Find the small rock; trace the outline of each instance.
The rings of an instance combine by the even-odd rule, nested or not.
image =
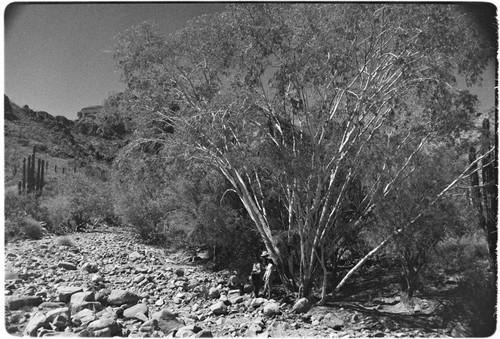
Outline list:
[[[97,263],[93,263],[87,262],[82,265],[82,270],[87,272],[90,273],[97,273],[98,271],[98,265]]]
[[[208,298],[211,299],[218,299],[220,296],[220,288],[218,287],[211,287],[209,290],[208,294]]]
[[[58,267],[64,268],[66,270],[77,270],[77,266],[75,264],[68,262],[59,262]]]
[[[251,300],[250,305],[252,307],[257,308],[264,304],[266,301],[266,299],[264,298],[258,297],[260,298],[253,298],[255,299]]]
[[[341,330],[344,325],[344,321],[338,317],[332,314],[333,313],[328,313],[323,319],[323,323],[327,326],[331,328],[336,331]]]
[[[158,329],[159,329],[158,324],[158,320],[154,319],[151,319],[146,321],[140,326],[139,331],[142,332],[152,332]]]
[[[211,331],[209,330],[201,330],[200,332],[196,333],[194,337],[197,338],[213,338],[213,335]]]
[[[175,270],[175,274],[179,277],[181,277],[185,275],[185,273],[183,269],[181,268],[179,268]]]
[[[266,304],[263,309],[264,315],[269,316],[273,316],[279,314],[280,314],[280,308],[277,302],[271,302],[267,304]]]
[[[142,255],[136,251],[133,252],[129,254],[129,259],[132,261],[138,260],[143,258],[143,255]]]

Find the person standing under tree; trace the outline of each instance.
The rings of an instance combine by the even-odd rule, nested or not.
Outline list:
[[[254,290],[254,297],[257,298],[259,297],[259,291],[261,287],[262,283],[262,267],[261,262],[255,262],[252,267],[251,278]]]
[[[275,270],[274,263],[271,258],[268,252],[264,251],[261,256],[263,259],[265,264],[264,283],[264,293],[265,295],[267,291],[267,295],[268,299],[271,299],[272,282],[274,270]]]

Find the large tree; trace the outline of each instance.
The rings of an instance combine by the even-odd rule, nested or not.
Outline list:
[[[469,126],[469,118],[475,109],[475,98],[467,92],[457,89],[453,73],[457,71],[471,83],[476,82],[492,53],[490,45],[482,39],[479,30],[460,6],[436,4],[249,4],[230,6],[225,13],[196,18],[187,28],[168,37],[162,37],[149,25],[140,26],[120,36],[115,56],[131,95],[130,105],[150,121],[174,122],[176,133],[161,139],[186,144],[185,155],[215,166],[231,184],[257,228],[267,249],[276,263],[282,280],[292,288],[298,283],[301,295],[310,295],[313,275],[319,263],[327,277],[326,257],[348,237],[353,238],[364,227],[369,227],[368,219],[397,186],[417,167],[416,155],[431,142],[442,142]],[[300,248],[298,262],[290,262],[291,255],[280,250],[269,213],[269,195],[277,193],[287,216],[285,224],[289,244],[298,237]],[[398,234],[406,225],[393,225],[394,235]],[[299,266],[299,281],[294,281],[293,268]],[[337,288],[341,287],[353,272],[349,272]],[[385,245],[385,240],[368,255]]]

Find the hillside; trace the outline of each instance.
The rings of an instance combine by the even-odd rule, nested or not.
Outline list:
[[[101,136],[95,132],[96,128],[91,116],[83,116],[75,121],[70,120],[62,116],[54,116],[47,112],[31,110],[27,104],[21,107],[10,101],[6,95],[4,101],[5,108],[4,125],[5,176],[4,180],[7,187],[17,184],[19,177],[19,172],[22,168],[22,159],[32,152],[34,146],[38,156],[49,163],[49,175],[55,171],[55,167],[60,168],[78,168],[90,164],[99,164],[105,166],[111,163],[120,147],[124,145],[126,141],[115,138]],[[95,113],[99,106],[92,106],[90,109]],[[89,108],[83,108],[82,112],[87,112]]]

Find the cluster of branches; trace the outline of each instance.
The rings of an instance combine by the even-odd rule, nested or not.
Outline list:
[[[387,4],[247,4],[229,6],[227,12],[196,18],[187,28],[168,37],[161,36],[151,24],[144,24],[129,31],[118,38],[115,57],[128,89],[128,108],[140,114],[148,132],[139,138],[139,142],[159,141],[172,145],[187,145],[181,153],[187,159],[212,165],[222,173],[240,198],[276,265],[283,282],[291,289],[299,288],[300,294],[307,297],[311,292],[313,275],[319,264],[323,271],[326,287],[328,258],[349,238],[357,238],[362,230],[373,226],[371,219],[420,167],[418,158],[448,144],[460,132],[468,128],[476,107],[477,97],[456,88],[453,72],[457,71],[473,83],[477,81],[491,54],[488,43],[478,38],[478,29],[457,6],[436,4],[401,5]],[[416,213],[400,224],[394,222],[390,235],[370,251],[351,269],[336,287],[337,292],[358,268],[392,239],[417,222],[457,182],[470,174],[470,167],[456,173],[455,179],[437,182],[432,189],[432,197],[416,203]],[[286,215],[278,226],[270,215],[270,197],[276,194]],[[278,243],[276,228],[285,231],[288,245],[299,238],[299,252],[293,256],[289,245],[285,253]],[[174,124],[176,133],[155,133],[151,121]],[[321,297],[327,297],[325,286]]]

